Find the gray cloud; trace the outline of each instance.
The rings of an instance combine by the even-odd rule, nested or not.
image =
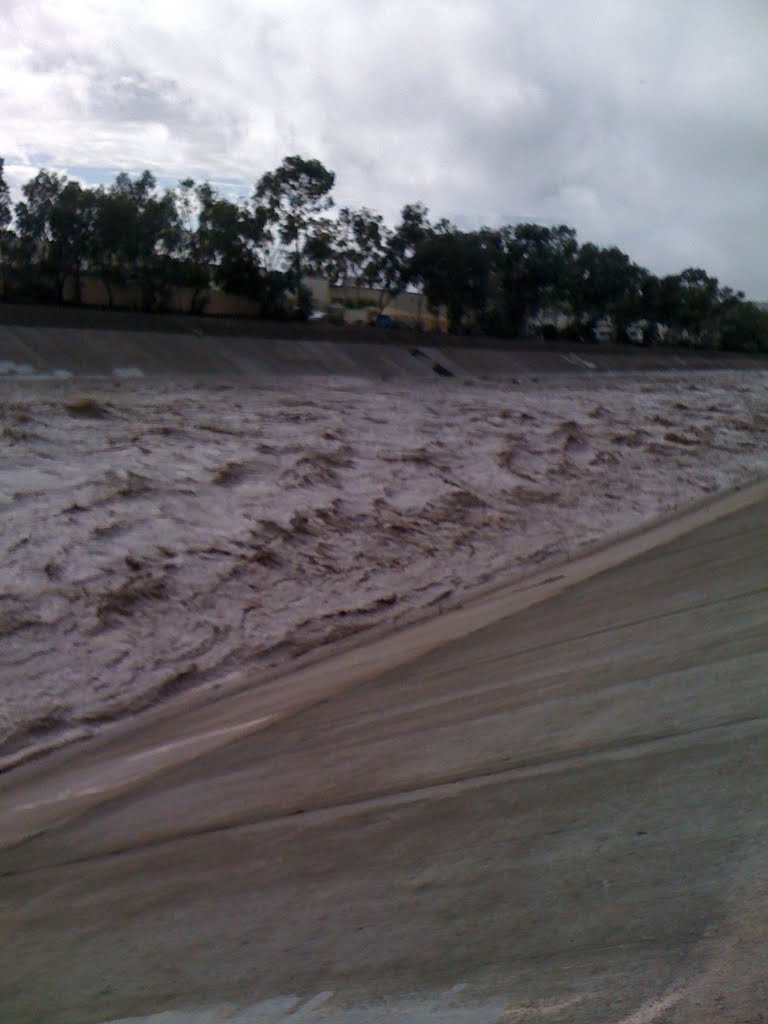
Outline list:
[[[768,297],[763,245],[768,229],[764,169],[768,164],[768,135],[764,117],[768,80],[762,45],[768,21],[763,3],[742,0],[726,5],[716,0],[585,0],[567,4],[553,0],[488,0],[481,4],[459,0],[345,0],[319,5],[306,0],[228,0],[217,5],[191,0],[136,7],[122,0],[29,1],[5,4],[0,12],[1,98],[7,115],[0,129],[0,149],[16,174],[38,152],[50,153],[53,166],[150,168],[166,176],[191,174],[234,182],[233,189],[247,194],[255,177],[291,151],[317,155],[337,172],[339,202],[371,204],[392,218],[403,203],[421,198],[436,213],[468,224],[526,218],[574,224],[582,238],[620,245],[657,273],[700,264],[755,297]]]

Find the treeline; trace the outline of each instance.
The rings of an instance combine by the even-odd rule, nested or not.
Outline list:
[[[237,202],[224,197],[207,182],[182,181],[176,188],[161,190],[149,170],[134,178],[121,172],[110,186],[88,187],[44,168],[22,187],[23,200],[12,206],[0,158],[0,297],[7,301],[63,301],[66,282],[74,282],[74,301],[78,302],[84,274],[98,275],[112,304],[114,288],[127,282],[139,286],[145,310],[162,309],[173,287],[191,288],[190,312],[203,311],[206,292],[213,287],[257,301],[264,316],[309,315],[312,300],[301,281],[311,275],[381,291],[383,303],[406,290],[422,291],[431,307],[446,309],[451,331],[506,336],[520,335],[539,316],[544,335],[592,339],[596,323],[608,319],[620,339],[631,325],[643,324],[643,340],[768,352],[768,315],[701,269],[693,268],[659,278],[617,248],[578,242],[575,229],[526,223],[464,232],[444,218],[433,222],[422,203],[406,204],[394,228],[369,208],[332,210],[335,175],[316,160],[292,156],[258,179],[249,199]]]

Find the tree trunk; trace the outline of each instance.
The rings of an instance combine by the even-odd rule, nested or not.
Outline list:
[[[82,306],[82,288],[81,271],[79,266],[76,266],[74,274],[74,280],[75,284],[74,293],[74,304],[78,306]]]
[[[154,283],[150,275],[145,272],[143,276],[141,285],[142,297],[142,306],[145,311],[150,312],[153,310],[156,297]]]
[[[206,303],[204,300],[202,304],[199,304],[199,297],[208,289],[205,287],[195,287],[191,298],[189,312],[194,315],[198,315],[202,313]]]

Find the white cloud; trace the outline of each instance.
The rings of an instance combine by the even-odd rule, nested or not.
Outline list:
[[[0,10],[0,151],[15,168],[46,162],[56,168],[153,170],[172,177],[190,174],[228,180],[245,195],[258,175],[291,151],[316,155],[337,172],[338,201],[374,205],[391,218],[404,202],[422,198],[437,215],[492,221],[521,216],[575,224],[583,238],[622,245],[637,259],[661,273],[698,263],[757,297],[768,295],[761,241],[768,233],[764,178],[768,147],[764,118],[768,76],[762,50],[767,17],[759,0],[683,0],[674,6],[659,0],[538,0],[441,0],[331,0],[323,5],[304,0],[230,0],[214,5],[202,0],[161,0],[141,6],[121,0],[6,0]]]

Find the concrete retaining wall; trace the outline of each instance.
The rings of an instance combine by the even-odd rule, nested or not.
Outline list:
[[[719,368],[768,368],[768,358],[650,350],[550,347],[546,345],[497,349],[442,345],[439,338],[401,333],[402,342],[345,340],[343,328],[337,337],[284,339],[263,337],[211,336],[196,332],[108,329],[0,324],[0,376],[59,375],[109,375],[137,371],[144,375],[239,375],[256,378],[287,374],[339,374],[379,380],[394,377],[426,378],[441,375],[494,379],[555,373],[584,374],[649,370],[675,370]]]

